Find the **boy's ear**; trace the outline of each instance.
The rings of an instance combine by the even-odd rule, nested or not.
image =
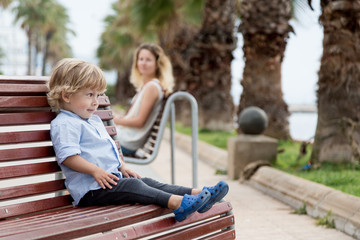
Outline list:
[[[69,103],[70,101],[70,94],[66,93],[64,90],[60,93],[62,94],[62,99],[65,103]]]

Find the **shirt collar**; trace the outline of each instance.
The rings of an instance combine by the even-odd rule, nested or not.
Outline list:
[[[88,121],[90,118],[88,119],[84,119],[82,118],[78,115],[70,111],[62,109],[60,109],[60,113],[61,112],[67,115],[75,117],[82,120]],[[92,116],[91,117],[92,119]]]

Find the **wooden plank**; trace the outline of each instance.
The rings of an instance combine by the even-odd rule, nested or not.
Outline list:
[[[109,96],[100,96],[98,100],[99,104],[99,107],[106,107],[111,105],[110,101],[108,97]]]
[[[231,204],[227,202],[222,202],[214,205],[212,209],[202,214],[195,213],[185,220],[181,222],[177,222],[173,216],[159,219],[150,223],[142,224],[134,226],[130,226],[126,228],[122,228],[120,232],[114,232],[106,233],[101,236],[97,236],[96,238],[89,238],[92,239],[106,240],[109,239],[133,239],[143,237],[147,237],[151,235],[156,234],[170,230],[174,230],[178,228],[181,228],[191,223],[200,222],[214,217],[219,216],[232,210]],[[228,216],[233,217],[232,214]],[[182,240],[185,238],[178,238]],[[198,229],[194,232],[201,230]],[[234,224],[233,222],[229,226]],[[190,239],[189,237],[185,239]],[[229,223],[229,221],[226,222]]]
[[[171,210],[152,205],[136,205],[136,208],[125,209],[125,211],[120,211],[114,208],[113,211],[103,214],[99,212],[95,215],[89,217],[85,214],[77,219],[72,219],[69,221],[51,223],[51,227],[47,226],[42,228],[17,234],[3,238],[6,239],[63,239],[61,240],[71,239],[97,233],[105,232],[117,228],[129,225],[164,215],[168,214]],[[119,210],[123,207],[117,206]]]
[[[96,110],[94,114],[98,115],[103,121],[112,120],[113,118],[113,114],[111,110]]]
[[[50,78],[49,76],[14,76],[4,75],[0,75],[0,83],[9,83],[34,84],[46,84]]]
[[[117,134],[116,127],[114,126],[107,126],[105,127],[110,136],[113,136]]]
[[[12,132],[8,132],[0,133],[0,144],[8,144],[21,143],[34,142],[45,141],[49,141],[51,140],[50,135],[50,130],[39,130],[35,131],[30,131]]]
[[[236,239],[236,236],[235,229],[230,229],[208,236],[204,238],[201,238],[201,240],[220,240],[218,239],[225,240],[229,240]]]
[[[56,117],[56,113],[52,112],[27,112],[25,113],[0,113],[0,126],[28,124],[42,124],[49,123]]]
[[[0,96],[0,108],[25,108],[29,107],[33,108],[38,107],[49,107],[48,101],[46,96]]]
[[[43,146],[41,147],[34,147],[22,148],[8,149],[0,150],[0,154],[1,158],[0,157],[0,162],[5,161],[23,160],[50,157],[56,156],[52,146]]]
[[[118,140],[115,140],[115,143],[118,149],[122,148],[121,147],[120,144]]]
[[[54,224],[70,222],[76,220],[83,219],[84,217],[89,218],[96,215],[105,215],[111,212],[116,211],[127,211],[132,208],[136,207],[133,205],[125,205],[117,206],[111,205],[113,206],[103,206],[81,207],[75,207],[71,206],[55,210],[52,210],[41,213],[40,214],[28,215],[24,217],[10,219],[5,222],[1,223],[2,231],[0,231],[0,237],[7,235],[23,233],[29,231],[35,231],[38,229],[47,228],[51,228]]]
[[[30,93],[44,93],[48,92],[48,88],[46,84],[0,84],[0,94],[17,94]]]
[[[44,199],[39,200],[30,202],[16,204],[8,206],[1,206],[0,209],[0,219],[2,219],[17,216],[24,214],[32,213],[61,207],[70,205],[72,199],[71,199],[70,195],[64,195],[66,196],[62,196]],[[25,238],[20,238],[23,239],[27,239]]]
[[[229,215],[231,216],[227,216],[215,219],[208,222],[203,223],[184,229],[182,229],[173,233],[170,233],[163,236],[159,236],[155,238],[158,240],[174,240],[193,239],[199,237],[203,235],[212,233],[219,230],[226,228],[233,225],[234,221],[234,215]]]
[[[7,200],[22,197],[30,196],[40,194],[53,192],[66,189],[65,188],[64,181],[64,179],[58,179],[60,180],[49,181],[36,183],[10,187],[0,189],[0,200]]]
[[[31,164],[26,164],[14,166],[2,167],[0,169],[0,179],[7,179],[11,178],[29,176],[41,174],[52,173],[60,171],[60,167],[58,166],[57,162],[52,162],[37,163]]]

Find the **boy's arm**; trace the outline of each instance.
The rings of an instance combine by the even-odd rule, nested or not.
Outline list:
[[[94,164],[87,161],[79,155],[74,155],[65,159],[62,163],[63,164],[68,167],[78,172],[85,173],[90,175],[94,177],[94,178],[103,189],[107,188],[111,189],[112,188],[111,184],[114,185],[118,184],[113,179],[118,180],[120,179],[116,176],[105,171]]]

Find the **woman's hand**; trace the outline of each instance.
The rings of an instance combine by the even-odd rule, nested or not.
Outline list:
[[[132,177],[135,178],[141,178],[141,176],[134,171],[129,168],[128,168],[126,164],[122,163],[122,164],[119,170],[121,171],[122,175],[126,178]]]

